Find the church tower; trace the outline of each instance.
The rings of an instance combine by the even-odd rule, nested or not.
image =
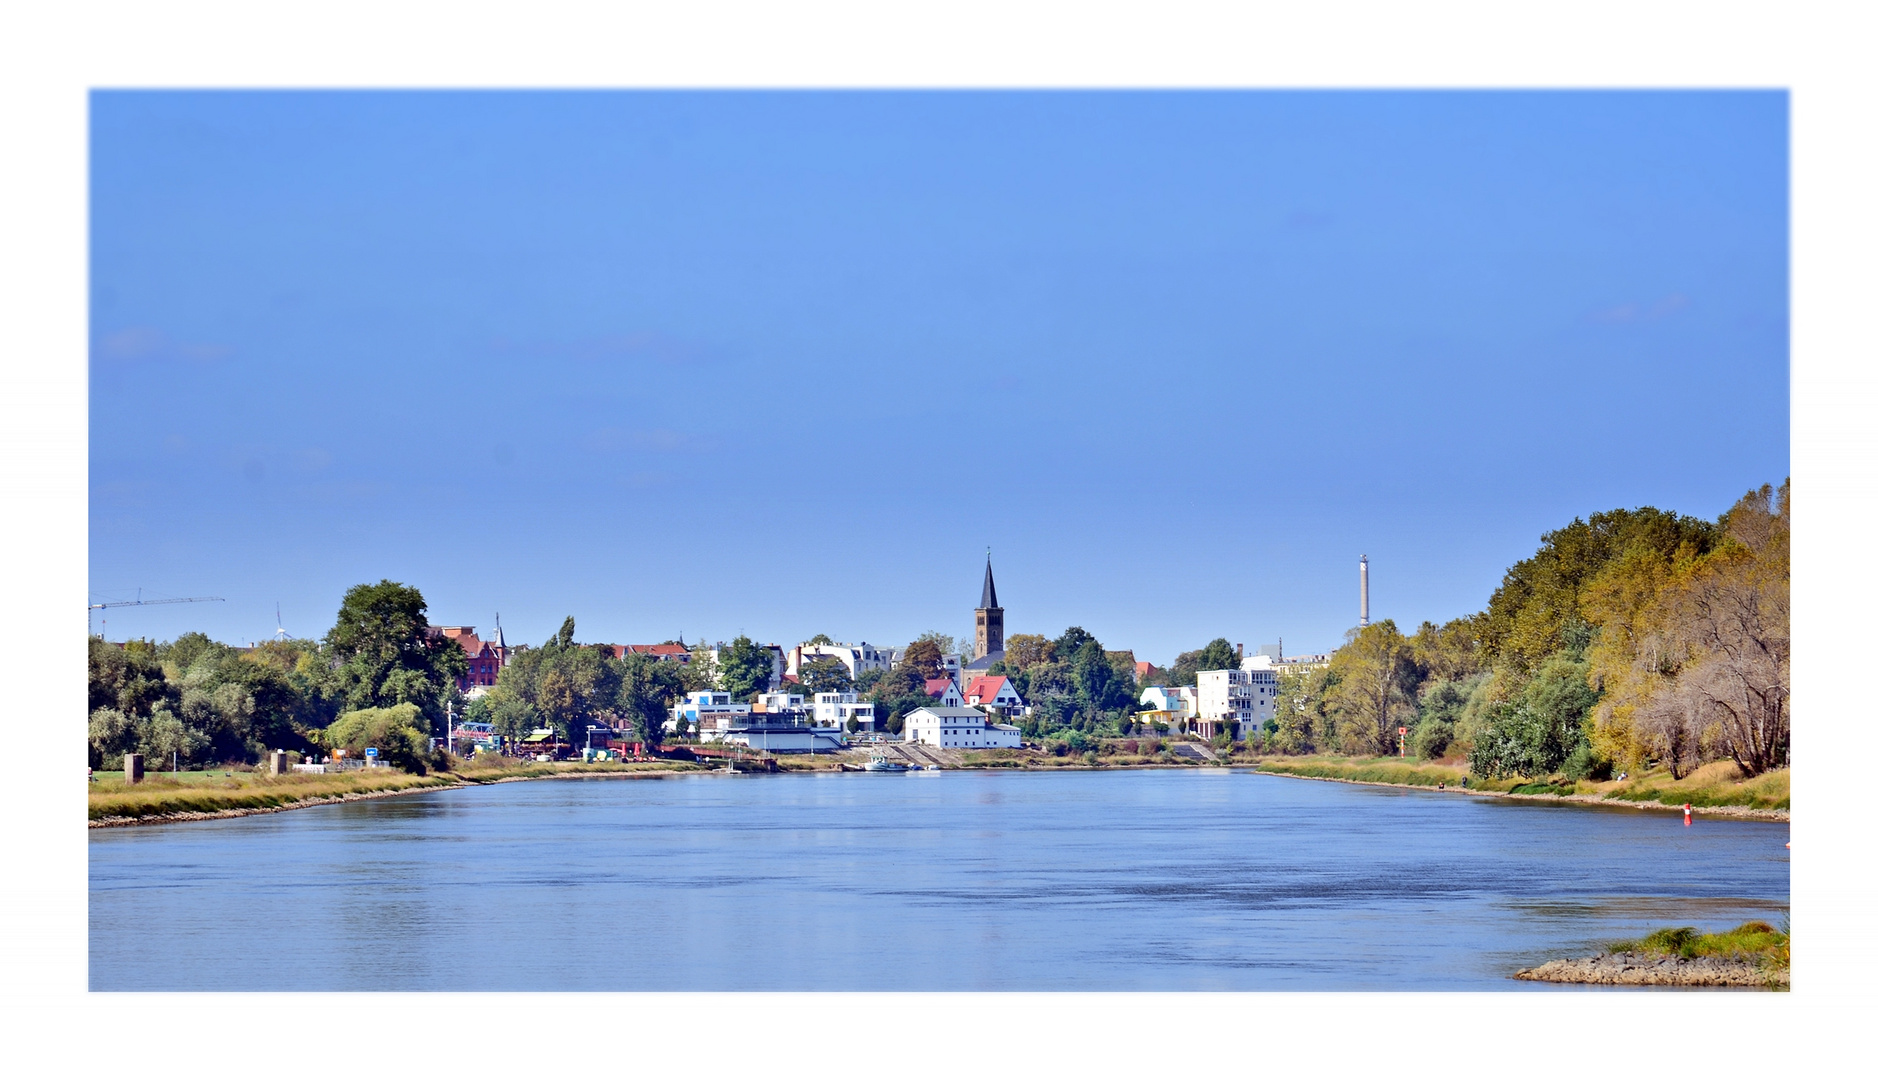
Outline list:
[[[1001,656],[1003,652],[1004,628],[1003,609],[998,605],[989,554],[988,553],[980,603],[975,612],[975,626],[974,661]]]

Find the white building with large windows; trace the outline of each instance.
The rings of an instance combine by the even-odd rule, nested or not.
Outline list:
[[[974,749],[997,748],[1015,748],[1022,745],[1020,729],[1013,725],[993,723],[983,711],[969,707],[950,708],[941,706],[917,708],[906,717],[903,740],[943,748]]]
[[[688,693],[684,700],[675,704],[673,718],[666,726],[670,731],[682,723],[695,732],[702,741],[714,741],[731,727],[745,722],[752,711],[750,705],[734,702],[728,692],[707,690]]]
[[[853,693],[824,692],[816,694],[813,705],[813,717],[815,726],[847,730],[854,721],[857,730],[872,731],[876,729],[875,705]]]
[[[1277,679],[1280,673],[1280,659],[1272,655],[1262,653],[1244,659],[1241,667],[1248,677],[1251,694],[1250,706],[1252,714],[1250,718],[1253,726],[1258,726],[1275,717],[1277,697]]]
[[[802,665],[807,662],[824,658],[835,659],[843,665],[851,679],[873,670],[888,671],[894,665],[894,650],[872,645],[864,641],[857,644],[843,643],[803,643],[790,650],[787,660],[786,673],[793,676],[799,676]]]
[[[1184,721],[1197,713],[1197,690],[1192,687],[1176,687],[1150,686],[1141,690],[1140,703],[1150,710],[1175,716]]]
[[[1240,669],[1201,671],[1197,675],[1197,712],[1193,729],[1204,738],[1210,738],[1219,731],[1230,730],[1236,739],[1243,739],[1252,720],[1254,695],[1249,671]]]

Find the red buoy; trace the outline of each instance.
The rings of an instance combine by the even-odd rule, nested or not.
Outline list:
[[[1684,808],[1685,826],[1689,826],[1691,823],[1691,803],[1685,803]]]

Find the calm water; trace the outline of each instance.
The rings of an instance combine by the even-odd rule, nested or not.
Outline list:
[[[245,818],[90,832],[90,986],[95,990],[1126,990],[1533,989],[1506,977],[1519,967],[1671,923],[1718,928],[1756,917],[1777,921],[1790,901],[1786,824],[1698,819],[1691,829],[1673,814],[1551,806],[1297,780],[1220,769],[1043,774],[966,772],[550,780],[439,792]]]

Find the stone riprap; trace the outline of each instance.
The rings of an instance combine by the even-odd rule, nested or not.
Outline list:
[[[1555,960],[1516,972],[1514,978],[1536,981],[1614,985],[1749,987],[1790,986],[1790,970],[1769,970],[1752,959],[1709,956],[1690,958],[1673,955],[1622,952],[1581,959]]]

